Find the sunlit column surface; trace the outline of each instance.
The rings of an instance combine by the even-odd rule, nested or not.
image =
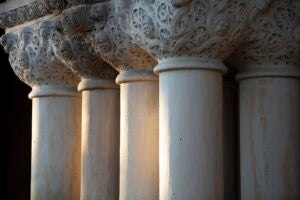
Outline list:
[[[119,137],[120,131],[119,127],[120,119],[119,121],[120,115],[119,87],[115,84],[114,79],[101,79],[96,79],[82,80],[79,85],[79,89],[82,93],[82,148],[81,157],[82,161],[81,180],[81,200],[117,200],[119,196],[119,144],[120,146]]]

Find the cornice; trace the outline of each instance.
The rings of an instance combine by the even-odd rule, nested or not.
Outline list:
[[[7,2],[0,4],[0,28],[5,29],[20,25],[27,22],[49,15],[53,13],[58,14],[63,10],[70,7],[81,4],[87,4],[104,1],[106,0],[12,0]]]

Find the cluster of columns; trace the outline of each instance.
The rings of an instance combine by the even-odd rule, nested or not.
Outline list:
[[[126,1],[122,3],[116,0],[75,6],[61,12],[33,22],[7,29],[1,40],[12,67],[18,77],[33,88],[30,96],[33,107],[32,128],[31,199],[48,199],[159,200],[252,199],[300,199],[300,191],[300,102],[299,38],[283,34],[283,41],[290,44],[282,47],[276,58],[268,55],[269,45],[264,43],[265,37],[248,38],[244,35],[233,36],[237,29],[246,29],[249,22],[234,21],[231,15],[236,7],[230,0],[228,6],[201,4],[197,1]],[[278,12],[279,8],[294,8],[294,1],[284,3],[276,1],[269,5],[270,12]],[[259,29],[255,16],[251,14],[253,22],[250,26],[251,34],[268,34]],[[277,30],[280,26],[266,14],[257,15]],[[212,19],[207,28],[200,29],[198,14],[203,14],[202,18]],[[190,10],[202,6],[210,6],[210,13],[199,13]],[[194,24],[184,25],[185,15],[191,20],[197,19]],[[196,39],[193,32],[198,34]]]

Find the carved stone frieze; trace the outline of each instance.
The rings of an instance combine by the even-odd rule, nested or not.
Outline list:
[[[62,10],[78,5],[83,4],[87,4],[106,1],[107,0],[31,0],[29,1],[21,0],[22,5],[18,6],[19,2],[17,0],[12,6],[8,5],[3,5],[4,8],[8,7],[8,10],[0,10],[0,27],[4,29],[10,28],[19,25],[54,13],[59,14]],[[11,4],[10,2],[2,4]]]
[[[52,39],[53,45],[55,48],[55,53],[61,60],[63,62],[74,71],[82,78],[86,79],[97,78],[116,78],[117,72],[110,66],[98,56],[94,54],[92,49],[93,41],[87,39],[93,26],[90,21],[86,13],[90,13],[90,7],[87,5],[80,5],[66,10],[57,18],[56,23],[56,31]],[[98,15],[94,14],[94,17],[101,17]]]
[[[16,26],[35,19],[51,14],[51,13],[42,3],[38,1],[34,1],[34,2],[25,5],[9,10],[5,10],[4,12],[0,12],[0,28],[5,29]]]
[[[53,12],[59,12],[67,8],[67,7],[71,7],[77,5],[85,3],[85,0],[39,0],[47,9]]]
[[[234,54],[227,61],[238,68],[244,67],[275,65],[287,65],[300,66],[300,1],[296,0],[287,0],[283,1],[279,0],[275,0],[267,12],[260,13],[253,21],[250,25],[245,42],[241,44]]]
[[[90,4],[99,2],[110,1],[108,0],[37,0],[43,3],[47,8],[53,12],[59,12],[63,11],[63,10],[77,5],[86,4]]]
[[[159,59],[174,57],[196,57],[211,58],[223,60],[230,55],[242,40],[247,26],[252,19],[262,10],[267,8],[271,0],[258,1],[240,0],[127,0],[123,1],[119,0],[114,0],[115,4],[118,9],[118,14],[123,18],[127,18],[132,33],[134,38],[141,46],[149,51],[155,57]]]
[[[8,33],[2,36],[0,41],[3,46],[5,51],[9,54],[9,61],[15,73],[19,78],[22,81],[31,86],[52,85],[60,85],[77,86],[79,80],[70,69],[68,69],[54,54],[51,39],[54,33],[54,24],[50,21],[46,21],[34,26],[22,28],[15,32]]]

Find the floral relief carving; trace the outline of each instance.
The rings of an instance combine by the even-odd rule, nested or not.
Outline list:
[[[116,14],[115,9],[113,4],[109,2],[103,2],[101,3],[76,6],[63,11],[56,24],[58,38],[61,38],[61,42],[53,42],[57,47],[57,55],[61,55],[59,46],[69,46],[71,50],[77,52],[76,55],[85,55],[87,61],[98,61],[86,64],[75,64],[74,58],[70,59],[62,58],[75,71],[82,76],[89,76],[86,70],[91,67],[91,74],[103,77],[103,75],[112,77],[116,75],[114,70],[106,64],[106,62],[115,67],[118,71],[136,68],[143,69],[152,69],[156,64],[155,59],[151,56],[137,44],[135,43],[127,26],[120,21]],[[75,48],[71,42],[72,38],[81,36],[85,44],[80,45],[80,47],[85,47],[80,51],[78,53],[79,45]],[[100,74],[103,73],[104,65],[107,72],[114,72],[111,74]],[[61,45],[67,41],[68,45]],[[82,62],[83,58],[77,61]],[[83,69],[78,69],[79,65]],[[97,68],[99,72],[94,72]],[[99,67],[92,67],[96,65]]]
[[[91,27],[90,10],[91,12],[90,6],[86,5],[81,5],[65,10],[56,20],[56,31],[52,38],[52,43],[55,49],[55,53],[60,59],[63,62],[71,69],[82,78],[116,78],[117,72],[98,56],[94,54],[92,49],[93,41],[88,40],[87,38],[90,33],[92,26]],[[92,17],[106,21],[106,19],[100,16],[102,13],[97,13],[95,9]],[[103,24],[105,22],[100,22]]]
[[[291,65],[300,66],[300,39],[299,35],[300,29],[300,2],[296,0],[284,0],[286,1],[275,0],[267,12],[259,14],[252,22],[248,31],[248,36],[245,41],[230,58],[228,62],[237,67],[242,66],[251,66],[280,64],[281,65]]]
[[[184,56],[201,57],[219,59],[223,60],[229,56],[243,39],[244,34],[248,24],[258,13],[269,6],[271,0],[264,0],[258,8],[255,1],[239,0],[145,0],[126,0],[121,3],[120,0],[115,0],[115,4],[117,8],[118,15],[122,17],[126,16],[129,25],[134,38],[141,46],[150,52],[155,57],[159,59]]]
[[[53,34],[54,28],[53,23],[46,21],[35,26],[23,28],[15,32],[7,33],[1,37],[1,44],[3,45],[4,49],[9,55],[9,61],[15,73],[19,78],[22,81],[31,86],[48,85],[64,85],[77,86],[78,79],[71,70],[65,67],[63,63],[59,61],[53,53],[53,49],[50,40]]]
[[[103,20],[100,20],[96,18],[93,18],[93,23],[95,27],[90,36],[90,41],[94,41],[92,44],[93,51],[96,55],[101,57],[109,63],[119,71],[127,70],[132,69],[152,69],[157,63],[155,59],[151,56],[134,41],[128,28],[118,17],[116,13],[114,5],[110,3],[99,3],[92,6],[91,10],[102,10],[102,13],[106,14],[107,19],[105,24],[103,24]]]

